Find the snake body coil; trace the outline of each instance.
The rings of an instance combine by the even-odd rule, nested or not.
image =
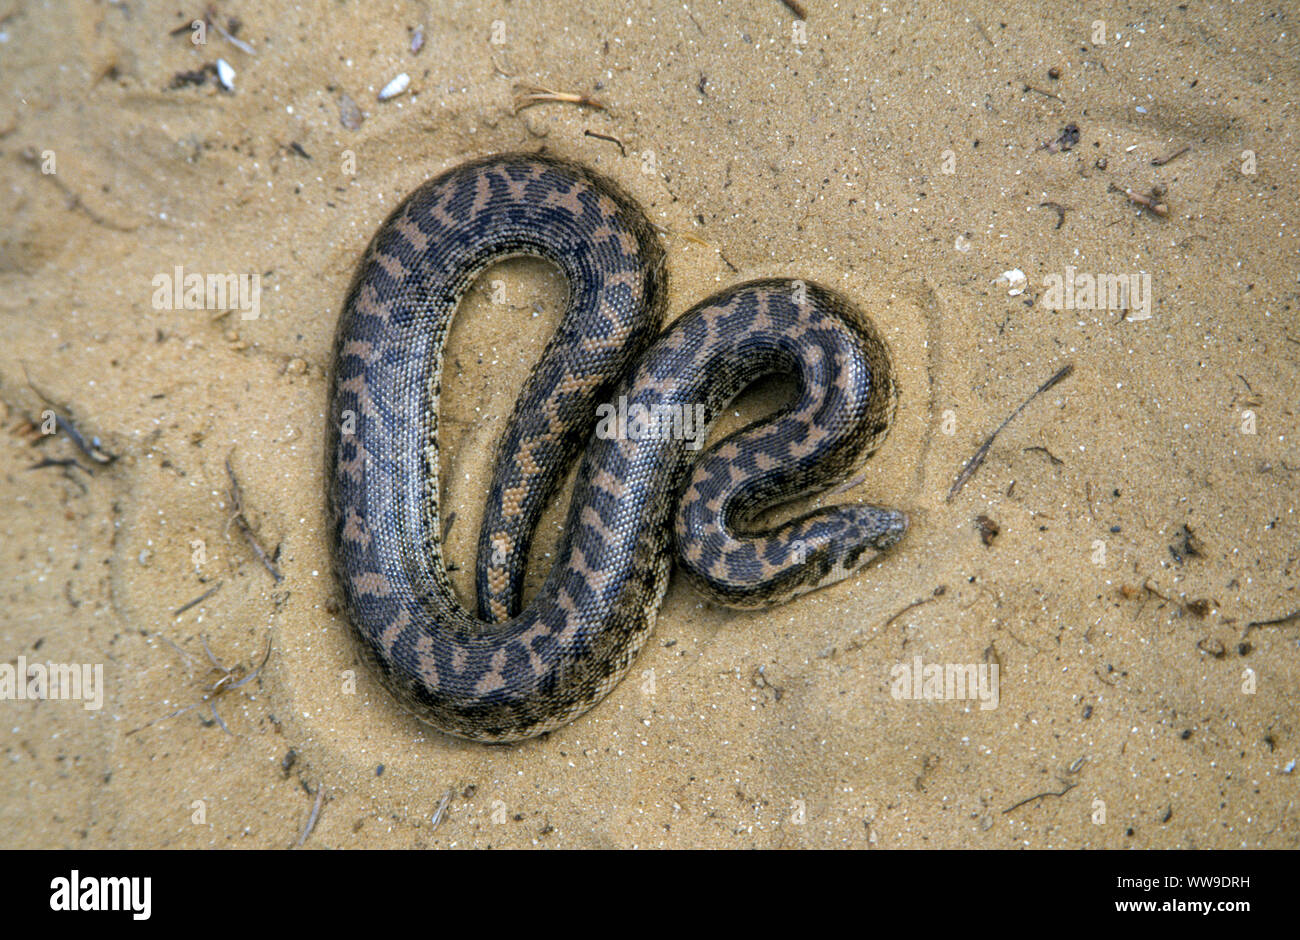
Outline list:
[[[337,330],[327,457],[331,541],[345,608],[367,656],[406,709],[448,734],[483,741],[517,741],[559,727],[598,703],[621,679],[652,629],[674,557],[698,588],[736,607],[768,605],[842,578],[900,539],[908,522],[901,512],[858,504],[821,509],[767,531],[753,527],[762,510],[838,482],[881,443],[897,398],[884,345],[867,319],[842,297],[815,284],[786,280],[756,281],[726,289],[696,306],[659,335],[665,290],[661,247],[639,209],[611,183],[574,164],[539,155],[507,154],[464,164],[422,185],[403,202],[376,233],[348,293]],[[444,339],[460,298],[487,265],[514,255],[536,255],[554,262],[569,282],[568,310],[526,384],[500,443],[478,546],[478,617],[461,605],[447,577],[440,542],[437,424]],[[798,387],[792,404],[698,453],[680,433],[682,416],[702,415],[706,426],[745,386],[774,372],[794,376]],[[536,522],[572,458],[586,445],[556,559],[536,598],[520,610],[522,579]],[[598,404],[619,401],[642,420],[592,434]]]

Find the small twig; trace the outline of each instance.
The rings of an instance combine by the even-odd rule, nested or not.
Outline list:
[[[1061,465],[1065,462],[1054,455],[1045,447],[1038,445],[1023,448],[1025,452],[1030,452],[1037,451],[1041,452],[1047,456],[1052,465]]]
[[[252,55],[256,55],[256,51],[251,45],[244,41],[239,39],[230,33],[217,22],[213,21],[212,25],[221,37],[245,53]]]
[[[941,585],[934,590],[930,596],[919,599],[903,607],[895,613],[883,623],[880,629],[882,631],[886,629],[907,612],[932,601],[946,593],[946,585]]]
[[[1248,636],[1251,630],[1258,627],[1282,626],[1300,620],[1300,609],[1278,618],[1260,621],[1254,621],[1247,624],[1243,637]]]
[[[56,426],[65,433],[72,442],[88,457],[97,463],[104,465],[109,464],[116,460],[116,456],[103,450],[99,438],[92,436],[88,442],[75,427],[71,421],[56,412],[55,416]]]
[[[448,791],[442,798],[431,819],[431,828],[436,829],[442,821],[444,813],[454,792],[454,789]]]
[[[230,481],[230,497],[235,510],[232,519],[252,548],[255,554],[272,576],[278,584],[283,581],[283,577],[252,531],[244,513],[241,489],[230,462],[228,456],[225,463]]]
[[[323,784],[318,784],[313,807],[305,828],[296,843],[294,847],[301,847],[312,832],[317,821],[322,804],[323,796]]]
[[[1009,813],[1016,809],[1029,803],[1038,800],[1048,797],[1062,797],[1080,784],[1076,783],[1070,783],[1065,785],[1061,791],[1047,791],[1031,796],[1016,803],[1001,812],[1005,814]]]
[[[854,488],[866,481],[866,473],[864,471],[845,481],[826,493],[827,496],[835,496]]]
[[[52,458],[45,458],[36,463],[26,469],[33,470],[43,469],[51,467],[62,467],[66,468],[75,467],[85,473],[90,474],[89,470],[81,465],[75,458],[64,458],[60,459]]]
[[[60,412],[70,411],[71,409],[53,400],[34,384],[24,362],[22,366],[27,386],[50,408],[54,416],[56,429],[63,431],[79,450],[96,463],[107,465],[116,460],[117,456],[104,450],[98,436],[92,436],[88,442],[69,419]]]
[[[208,704],[215,723],[227,734],[233,736],[233,734],[228,727],[216,709],[215,702],[209,701]]]
[[[558,92],[539,86],[516,84],[514,88],[514,109],[515,113],[534,105],[549,102],[569,103],[592,108],[598,110],[607,110],[606,106],[598,100],[583,93]]]
[[[1065,216],[1068,208],[1058,203],[1049,201],[1040,203],[1040,207],[1045,207],[1053,209],[1058,215],[1058,221],[1054,229],[1058,230],[1061,228],[1065,220]]]
[[[139,727],[131,729],[125,732],[124,736],[129,736],[146,729],[162,721],[168,720],[186,713],[203,704],[208,703],[206,699],[200,701],[184,707],[164,716],[154,719]]]
[[[150,721],[124,733],[129,736],[161,722],[181,715],[206,704],[210,708],[215,722],[228,734],[233,734],[216,710],[215,700],[223,694],[240,688],[255,679],[262,671],[269,659],[271,651],[271,639],[268,635],[267,649],[262,661],[253,671],[241,678],[243,666],[226,667],[213,655],[204,637],[199,637],[213,668],[210,672],[218,672],[219,678],[209,686],[201,698],[192,704]],[[191,656],[163,635],[155,633],[150,635],[161,638],[175,649],[186,661],[187,673]]]
[[[187,673],[189,671],[192,658],[190,654],[174,642],[164,635],[160,633],[146,634],[151,638],[155,637],[164,641],[185,660]]]
[[[720,258],[733,273],[739,272],[737,268],[725,255],[720,248],[708,241],[694,234],[670,228],[651,222],[652,227],[662,234],[669,237],[678,237],[707,248],[717,253]],[[661,266],[666,255],[660,258]]]
[[[114,217],[102,215],[83,202],[80,194],[67,185],[57,173],[41,173],[42,178],[47,180],[63,193],[66,199],[68,209],[81,211],[96,224],[120,232],[134,232],[140,224],[123,225]],[[36,168],[40,172],[41,157],[34,147],[28,146],[18,153],[19,158]]]
[[[508,70],[497,63],[495,50],[491,55],[491,60],[494,70],[502,76],[508,78],[514,78],[518,73],[503,52],[502,55],[506,60],[506,65],[510,70]]]
[[[209,5],[205,10],[204,19],[207,24],[217,31],[221,37],[247,54],[256,55],[255,49],[245,41],[238,39],[224,28],[217,19],[216,11],[213,5]]]
[[[241,687],[256,678],[261,672],[269,660],[271,649],[271,637],[268,635],[267,647],[263,659],[256,669],[243,678],[223,688],[223,690],[233,690]],[[204,644],[206,650],[206,641]]]
[[[218,581],[213,587],[175,610],[173,616],[178,616],[201,603],[221,589],[224,581]]]
[[[801,5],[795,0],[781,0],[782,4],[794,14],[799,20],[806,20],[807,16]]]
[[[1186,144],[1177,150],[1164,157],[1151,160],[1151,165],[1157,167],[1162,166],[1171,162],[1187,152],[1191,149],[1191,144]]]
[[[1148,577],[1144,581],[1141,588],[1148,593],[1157,597],[1169,603],[1177,605],[1178,603],[1176,600],[1160,590],[1158,585],[1152,578]]]
[[[1025,91],[1032,91],[1053,99],[1059,100],[1063,100],[1059,95],[1036,87],[1025,83],[1024,88]]]
[[[948,502],[952,500],[983,463],[996,437],[1013,420],[1037,397],[1050,389],[1070,375],[1074,367],[1072,363],[1068,363],[1041,385],[1027,398],[993,431],[976,452],[966,463],[956,479],[946,498]]]
[[[679,231],[659,224],[652,221],[650,224],[654,228],[661,234],[670,237],[679,237],[687,240],[693,243],[718,251],[716,246],[704,239],[689,232]]]
[[[613,143],[618,147],[622,156],[626,157],[626,149],[623,143],[615,137],[603,134],[586,129],[583,135]]]
[[[1164,194],[1163,188],[1158,186],[1153,188],[1150,194],[1141,194],[1129,188],[1120,188],[1111,182],[1108,191],[1122,193],[1128,198],[1130,202],[1146,209],[1159,217],[1166,217],[1169,211],[1167,205],[1162,201]]]

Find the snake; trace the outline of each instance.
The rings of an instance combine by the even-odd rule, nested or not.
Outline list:
[[[740,608],[767,607],[848,577],[901,540],[909,521],[903,511],[861,503],[820,507],[788,521],[770,521],[775,507],[838,485],[881,445],[893,419],[899,395],[886,345],[872,322],[846,296],[798,277],[755,280],[722,289],[663,327],[667,288],[664,247],[640,207],[618,184],[584,166],[546,153],[503,153],[458,165],[421,184],[394,209],[366,247],[346,295],[335,334],[326,434],[326,502],[334,578],[362,655],[403,709],[447,735],[487,743],[521,741],[560,728],[599,703],[627,673],[652,630],[674,566],[709,600]],[[438,412],[446,335],[461,300],[488,266],[515,256],[536,256],[557,267],[567,284],[566,309],[522,390],[497,445],[475,562],[476,608],[465,607],[451,584],[443,556],[439,480]],[[575,460],[580,460],[563,529],[548,574],[526,605],[521,597],[533,533]],[[792,399],[774,413],[702,447],[713,422],[741,392],[768,375],[793,379]]]

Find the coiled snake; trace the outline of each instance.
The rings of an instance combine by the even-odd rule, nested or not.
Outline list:
[[[837,482],[878,447],[891,422],[897,396],[885,347],[871,323],[840,295],[810,282],[772,279],[732,286],[699,303],[660,334],[665,292],[662,248],[639,208],[610,182],[575,164],[536,154],[507,154],[466,163],[425,183],[404,200],[375,234],[349,289],[337,328],[327,445],[327,493],[334,564],[345,607],[366,656],[405,708],[446,733],[480,741],[512,741],[553,730],[594,706],[620,681],[653,627],[674,558],[699,589],[724,604],[761,607],[841,579],[902,538],[908,519],[898,511],[854,504],[822,509],[764,531],[753,526],[759,512]],[[457,305],[478,274],[491,263],[514,255],[536,255],[555,263],[569,283],[568,309],[524,388],[499,446],[477,553],[478,617],[461,605],[448,579],[440,546],[438,412],[444,339]],[[778,372],[796,378],[793,403],[699,452],[684,436],[685,420],[702,412],[705,425],[754,380]],[[537,519],[580,449],[582,459],[556,560],[535,598],[520,610],[522,580]],[[598,406],[611,401],[636,418],[595,427]]]

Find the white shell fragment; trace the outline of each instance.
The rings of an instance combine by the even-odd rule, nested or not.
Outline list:
[[[999,282],[1006,282],[1008,285],[1008,296],[1017,296],[1023,293],[1027,283],[1027,279],[1025,273],[1021,270],[1017,268],[1006,271],[1001,274],[997,280]]]
[[[410,80],[410,76],[406,73],[401,73],[393,79],[381,89],[377,96],[379,101],[384,101],[402,94],[408,87]]]
[[[234,80],[236,73],[232,66],[223,59],[218,59],[216,63],[217,77],[222,87],[229,91],[234,91]]]

